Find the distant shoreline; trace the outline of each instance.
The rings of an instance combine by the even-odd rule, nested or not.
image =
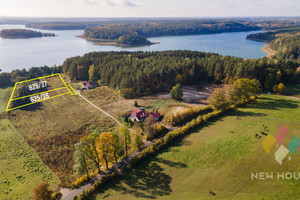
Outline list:
[[[117,46],[129,47],[136,46],[147,46],[157,44],[159,44],[159,42],[152,42],[148,45],[134,45],[120,44],[116,42],[114,41],[116,40],[102,39],[98,39],[86,37],[82,35],[78,35],[75,37],[77,37],[91,41],[97,42],[93,44],[96,45],[100,45]]]
[[[59,35],[54,35],[52,36],[35,36],[31,37],[21,36],[0,36],[0,38],[13,39],[27,39],[34,38],[49,37],[55,37]]]
[[[279,52],[275,50],[270,48],[270,43],[266,43],[264,47],[261,48],[262,52],[263,50],[267,55],[266,56],[267,58],[271,58],[277,54]]]

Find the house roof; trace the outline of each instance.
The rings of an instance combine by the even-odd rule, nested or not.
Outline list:
[[[97,84],[98,83],[85,81],[81,84],[85,87],[91,86],[95,87]]]
[[[137,119],[140,120],[148,116],[148,115],[144,110],[140,110],[137,109],[133,110],[133,111],[131,115],[132,116],[137,117],[135,118],[139,118]]]
[[[153,112],[149,113],[149,116],[156,118],[159,118],[160,116],[160,114],[158,113],[151,113]]]

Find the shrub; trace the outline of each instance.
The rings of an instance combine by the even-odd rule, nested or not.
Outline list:
[[[54,193],[50,190],[49,189],[49,184],[46,182],[42,182],[34,188],[33,189],[33,198],[31,199],[36,200],[50,200],[51,198],[51,194]]]
[[[170,92],[170,97],[173,99],[177,100],[181,100],[181,99],[183,95],[182,86],[180,84],[176,84],[178,85],[174,86]]]
[[[87,175],[83,175],[81,176],[71,183],[71,185],[73,188],[77,188],[84,184],[87,180],[88,180]],[[95,171],[91,173],[89,173],[90,178],[91,178],[95,177],[98,173],[99,172]]]
[[[197,107],[185,109],[177,113],[173,114],[166,119],[166,122],[174,126],[178,126],[179,125],[184,124],[200,115],[200,114],[204,114],[209,112],[213,110],[212,109],[210,106],[207,106],[203,108]]]

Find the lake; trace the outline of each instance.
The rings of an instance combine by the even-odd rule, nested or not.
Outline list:
[[[177,50],[191,50],[218,53],[222,55],[227,55],[245,58],[252,58],[256,59],[267,55],[261,49],[266,44],[263,42],[253,41],[244,39],[248,34],[256,32],[239,32],[201,35],[179,36],[169,36],[148,38],[152,42],[159,42],[161,43],[149,46],[135,47],[125,47],[93,45],[93,43],[74,36],[81,35],[84,30],[75,30],[59,31],[30,29],[32,30],[55,33],[58,37],[49,37],[22,39],[6,39],[0,38],[0,69],[5,72],[9,72],[15,69],[29,68],[33,66],[37,67],[46,65],[48,66],[61,65],[67,57],[81,56],[88,52],[99,51],[154,51]],[[0,29],[25,28],[25,25],[0,25]]]

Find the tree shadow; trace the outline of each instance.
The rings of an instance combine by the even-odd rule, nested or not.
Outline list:
[[[248,111],[235,110],[227,114],[227,116],[235,116],[238,118],[236,119],[240,119],[237,117],[244,117],[248,116],[253,117],[258,117],[267,116],[267,115],[263,113],[259,113]]]
[[[187,165],[181,162],[176,162],[168,160],[161,158],[157,158],[157,157],[152,160],[154,161],[170,166],[168,167],[173,167],[178,169],[181,168],[186,168],[187,166]]]
[[[130,194],[137,198],[151,199],[155,199],[165,195],[169,195],[172,191],[170,185],[172,178],[164,172],[164,169],[157,163],[162,163],[172,167],[179,168],[184,168],[188,166],[184,164],[159,158],[156,156],[139,164],[129,172],[125,172],[123,175],[119,176],[115,179],[99,189],[95,195],[89,198],[91,200],[95,200],[97,194],[103,194],[109,189],[111,189],[121,193],[122,194]]]
[[[258,100],[260,101],[255,101],[255,103],[251,103],[246,105],[240,106],[243,107],[253,108],[260,109],[269,109],[278,110],[284,108],[298,108],[299,106],[299,101],[290,99],[275,99],[267,97],[259,97]]]
[[[124,179],[123,184],[119,184],[116,190],[122,192],[122,194],[131,194],[138,198],[145,198],[154,199],[160,196],[169,195],[172,191],[170,185],[172,178],[168,175],[164,173],[162,168],[155,162],[150,162],[145,168],[133,169],[131,173],[130,172],[130,177]],[[125,188],[124,183],[126,186]]]

